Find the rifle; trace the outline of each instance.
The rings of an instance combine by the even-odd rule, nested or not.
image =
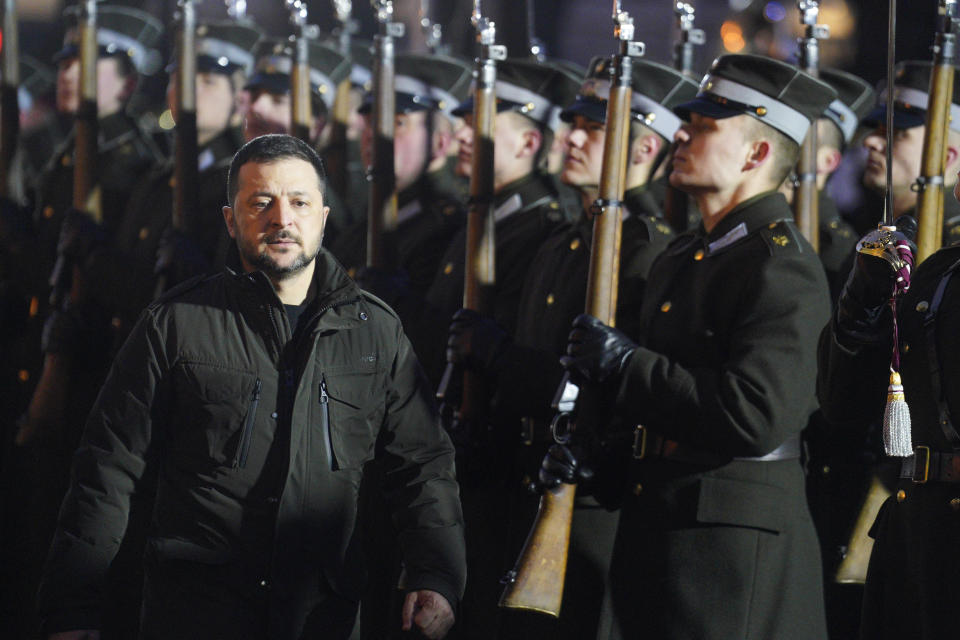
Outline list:
[[[814,121],[801,148],[797,166],[797,184],[793,201],[795,218],[800,231],[813,247],[815,251],[819,251],[819,218],[817,176],[817,122]],[[819,2],[815,0],[798,0],[798,6],[805,31],[804,37],[798,39],[799,53],[798,65],[802,70],[815,77],[819,76],[819,40],[829,38],[828,26],[816,24],[819,14]]]
[[[348,191],[347,155],[348,151],[347,134],[351,102],[351,81],[348,76],[337,87],[332,109],[332,115],[330,135],[324,156],[328,182],[335,193],[344,194]],[[352,0],[332,0],[336,16],[340,25],[336,33],[339,51],[346,57],[350,59],[352,35],[358,30],[357,22],[352,17]]]
[[[547,60],[545,43],[535,35],[535,0],[526,0],[526,16],[527,38],[528,51],[531,58],[541,63]]]
[[[315,25],[308,25],[308,11],[305,0],[285,0],[290,14],[290,20],[294,28],[292,39],[293,48],[292,53],[291,86],[292,120],[291,134],[312,145],[311,134],[313,119],[311,97],[308,39],[316,37],[318,30]]]
[[[470,195],[466,235],[463,307],[485,313],[490,313],[492,292],[495,282],[495,220],[492,214],[492,204],[494,196],[494,122],[496,114],[496,61],[506,59],[506,47],[496,44],[496,24],[482,15],[481,0],[475,0],[471,21],[476,30],[480,53],[476,61],[473,119],[473,151],[470,182]],[[463,371],[464,386],[457,418],[460,425],[469,426],[475,424],[482,412],[484,404],[482,381],[473,372]],[[442,401],[446,398],[448,386],[455,369],[454,363],[448,363],[437,392],[438,399]]]
[[[12,0],[4,0],[3,30],[4,42],[0,54],[0,68],[2,68],[2,83],[0,83],[0,197],[10,198],[10,178],[17,147],[19,132],[19,108],[18,101],[19,73],[19,53],[16,2]]]
[[[199,188],[197,111],[196,96],[196,13],[195,0],[178,0],[179,12],[177,18],[179,27],[176,39],[177,73],[177,109],[175,139],[175,155],[171,225],[175,233],[187,231],[187,220],[196,212],[188,212],[194,202]],[[159,274],[155,288],[155,299],[167,289],[168,274],[166,268]]]
[[[367,266],[393,268],[397,263],[395,244],[391,238],[397,226],[397,201],[393,146],[395,117],[394,58],[394,38],[403,36],[404,31],[403,24],[393,21],[393,0],[372,0],[377,11],[379,31],[374,40],[373,78],[374,90],[372,113],[374,137],[370,175],[367,246]]]
[[[940,248],[942,242],[943,224],[944,173],[947,149],[946,139],[948,134],[955,72],[954,65],[956,37],[954,33],[957,16],[956,0],[939,0],[938,23],[933,47],[934,55],[924,137],[921,173],[912,187],[918,192],[917,215],[919,228],[917,239],[917,265]]]
[[[420,26],[424,33],[426,46],[430,53],[436,55],[445,55],[449,53],[449,47],[443,43],[442,36],[442,25],[431,20],[429,16],[429,10],[430,0],[421,0],[420,4],[419,17]]]
[[[702,29],[694,28],[695,9],[692,4],[676,0],[674,4],[674,12],[678,28],[678,38],[674,45],[673,54],[673,67],[688,77],[694,77],[694,47],[705,43],[705,35]],[[687,229],[688,224],[689,196],[684,192],[667,184],[664,205],[664,215],[665,219],[675,231],[681,232]],[[670,173],[668,168],[666,175]]]
[[[643,55],[644,44],[632,41],[634,34],[633,20],[621,7],[621,0],[614,0],[614,36],[620,48],[611,61],[612,84],[608,100],[603,159],[598,200],[594,206],[594,227],[586,299],[586,312],[612,326],[615,321],[619,267],[623,204],[631,111],[632,58]],[[562,598],[576,485],[562,484],[543,494],[536,519],[515,568],[506,577],[507,584],[499,603],[501,607],[530,610],[559,617]],[[568,441],[577,428],[574,407],[558,414],[553,422],[554,439],[561,443]],[[558,390],[554,405],[563,410],[570,397],[576,398],[578,391],[566,375]]]

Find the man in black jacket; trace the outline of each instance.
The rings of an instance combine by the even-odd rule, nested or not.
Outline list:
[[[384,492],[398,528],[405,562],[403,628],[417,627],[428,638],[441,638],[450,627],[465,582],[462,519],[454,475],[452,445],[440,427],[427,385],[396,316],[382,302],[359,289],[320,245],[329,208],[323,204],[324,176],[318,155],[304,143],[287,135],[256,138],[238,151],[231,166],[225,221],[237,244],[244,269],[187,282],[156,302],[144,313],[118,357],[87,424],[44,575],[39,602],[46,632],[58,638],[83,638],[99,625],[102,583],[124,531],[130,497],[149,465],[158,466],[159,482],[147,555],[141,632],[152,638],[349,638],[364,580],[357,516],[358,493],[364,462],[380,460]]]

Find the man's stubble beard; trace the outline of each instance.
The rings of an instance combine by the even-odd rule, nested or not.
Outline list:
[[[309,256],[304,252],[302,240],[283,230],[264,237],[263,242],[267,243],[283,239],[294,239],[301,248],[301,253],[290,265],[283,267],[278,264],[275,259],[266,254],[266,249],[258,253],[249,251],[238,243],[238,248],[244,260],[255,269],[263,272],[272,279],[284,280],[294,276],[301,272],[311,264],[319,254],[322,244],[323,236],[322,232],[315,251]]]

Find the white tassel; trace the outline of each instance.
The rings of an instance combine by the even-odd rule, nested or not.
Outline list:
[[[895,457],[908,457],[914,454],[911,439],[911,424],[909,411],[904,394],[899,373],[892,371],[890,377],[890,384],[888,388],[887,401],[884,413],[883,424],[883,434],[885,451],[888,456]]]

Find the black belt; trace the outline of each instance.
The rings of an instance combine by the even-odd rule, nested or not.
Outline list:
[[[901,478],[908,478],[919,484],[931,481],[954,483],[960,483],[960,454],[932,451],[927,446],[917,446],[914,450],[914,455],[903,459],[900,475]]]
[[[799,458],[801,450],[799,436],[792,436],[775,449],[764,456],[750,457],[730,457],[711,451],[694,448],[652,433],[638,424],[634,432],[633,455],[634,459],[661,459],[694,464],[721,464],[731,461],[767,462]]]

